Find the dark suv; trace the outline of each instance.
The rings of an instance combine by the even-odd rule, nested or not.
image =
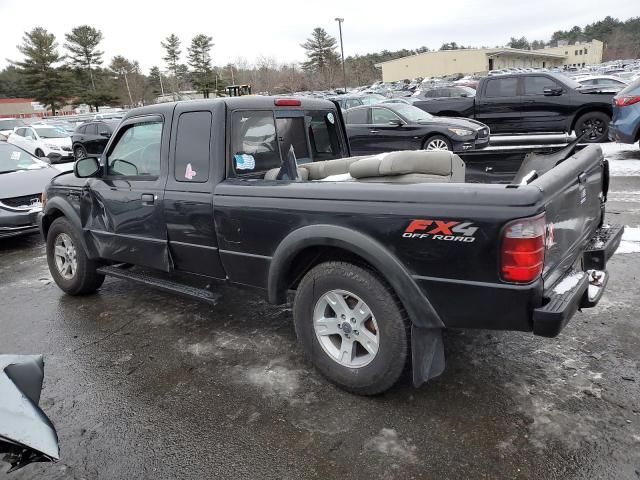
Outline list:
[[[121,120],[103,120],[101,121],[91,121],[78,126],[72,136],[72,143],[73,153],[76,159],[84,158],[88,156],[96,156],[102,154],[109,139],[116,128],[119,124]]]

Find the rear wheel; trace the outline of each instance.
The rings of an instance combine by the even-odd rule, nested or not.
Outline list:
[[[450,140],[444,136],[440,135],[435,135],[425,140],[423,147],[424,150],[431,151],[452,151],[452,146]]]
[[[611,119],[607,114],[595,111],[597,112],[590,112],[583,115],[577,120],[575,127],[575,132],[577,136],[586,133],[584,140],[589,143],[600,143],[608,140],[608,125]]]
[[[53,222],[48,232],[46,246],[48,266],[54,280],[61,289],[71,295],[81,295],[91,293],[98,289],[104,281],[105,277],[96,272],[98,264],[87,257],[78,235],[69,221],[62,216]]]
[[[408,321],[403,309],[390,288],[378,276],[366,269],[346,262],[327,262],[314,267],[302,280],[297,290],[294,305],[294,317],[296,333],[306,355],[323,376],[343,389],[362,395],[375,395],[389,389],[400,377],[407,363],[409,348]]]
[[[79,160],[87,157],[87,153],[85,148],[83,146],[79,145],[74,148],[74,155],[77,161],[78,160]]]

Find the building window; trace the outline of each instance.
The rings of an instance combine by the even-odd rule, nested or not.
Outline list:
[[[578,54],[578,50],[575,50],[575,56],[579,55]]]
[[[565,55],[568,55],[568,51],[565,51]]]
[[[584,54],[587,55],[587,49],[584,49]]]

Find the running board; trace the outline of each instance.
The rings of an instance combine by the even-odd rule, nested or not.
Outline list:
[[[113,277],[130,281],[145,285],[153,288],[187,297],[205,302],[211,305],[216,305],[221,295],[213,292],[209,290],[190,286],[168,280],[151,275],[130,270],[123,267],[111,266],[104,266],[97,269],[97,273],[107,276]]]

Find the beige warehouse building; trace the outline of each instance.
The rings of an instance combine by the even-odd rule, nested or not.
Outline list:
[[[523,50],[504,47],[502,48],[463,49],[428,52],[388,61],[375,65],[382,69],[383,81],[388,82],[419,77],[430,77],[457,74],[485,74],[489,71],[512,67],[529,68],[550,68],[568,66],[582,66],[602,62],[603,43],[596,39],[589,42],[577,43],[573,45],[561,45],[538,50]]]

